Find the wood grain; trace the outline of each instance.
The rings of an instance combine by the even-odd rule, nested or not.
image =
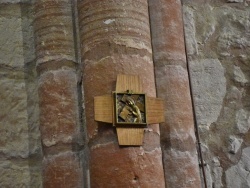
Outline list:
[[[126,92],[127,90],[131,90],[135,93],[141,93],[143,92],[143,88],[141,83],[140,78],[138,75],[123,75],[119,74],[117,77],[116,88],[116,92]]]
[[[148,124],[161,123],[165,121],[164,112],[164,100],[159,98],[150,97],[146,97],[147,111],[147,122]]]
[[[142,128],[125,128],[117,127],[116,130],[117,130],[118,138],[119,145],[128,145],[139,146],[143,144],[144,129]]]
[[[108,123],[112,123],[113,121],[113,98],[109,95],[105,95],[103,96],[98,96],[94,97],[94,109],[95,121],[99,121]]]

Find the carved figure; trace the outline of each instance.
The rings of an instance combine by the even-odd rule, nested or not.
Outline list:
[[[139,108],[135,103],[134,101],[131,97],[127,97],[126,102],[129,107],[130,107],[129,110],[136,118],[135,117],[134,122],[140,123],[142,122],[142,118],[141,113]]]

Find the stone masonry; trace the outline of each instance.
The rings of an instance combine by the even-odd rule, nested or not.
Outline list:
[[[250,68],[250,0],[123,0],[0,0],[0,156],[0,188],[14,187],[47,188],[53,187],[78,188],[142,187],[195,188],[204,186],[197,150],[198,145],[196,140],[194,123],[196,118],[201,141],[201,147],[205,165],[206,181],[209,188],[250,188],[250,182]],[[93,97],[114,92],[117,73],[140,75],[145,92],[150,96],[162,97],[165,101],[165,123],[158,125],[150,125],[145,131],[144,142],[141,147],[119,147],[115,130],[110,124],[95,122],[93,118]]]

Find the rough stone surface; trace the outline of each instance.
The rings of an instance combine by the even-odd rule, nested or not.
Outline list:
[[[237,153],[240,148],[243,141],[243,139],[239,139],[233,136],[230,136],[229,139],[230,144],[229,151],[230,153],[235,154]]]
[[[151,151],[146,151],[143,147],[137,148],[118,148],[120,147],[111,143],[97,145],[91,148],[91,159],[98,162],[98,164],[91,163],[90,169],[92,170],[90,175],[92,184],[91,183],[91,187],[101,187],[104,185],[109,187],[114,188],[118,186],[123,187],[155,187],[164,188],[164,180],[162,174],[160,170],[162,164],[156,162],[161,160],[161,148],[155,148]],[[153,177],[159,177],[157,178],[151,178]],[[122,178],[115,178],[120,177]]]
[[[0,173],[1,177],[0,186],[3,187],[29,187],[30,179],[29,166],[28,161],[20,162],[14,162],[6,160],[2,162],[0,162]]]
[[[35,64],[43,82],[39,87],[49,86],[54,94],[47,98],[59,105],[69,102],[77,108],[75,103],[76,95],[68,101],[63,98],[67,93],[66,86],[75,93],[77,78],[75,70],[75,51],[77,35],[77,28],[74,32],[74,21],[71,1],[67,0],[60,1],[48,0],[0,0],[0,150],[0,187],[43,187],[42,178],[42,157],[40,132],[39,128],[38,84]],[[193,85],[193,90],[203,152],[206,169],[208,188],[232,187],[246,188],[250,187],[249,177],[250,135],[250,90],[249,86],[250,74],[250,0],[187,0],[182,2],[183,6],[186,46]],[[83,81],[89,84],[85,87],[87,120],[92,119],[93,110],[92,101],[94,95],[110,94],[114,87],[117,73],[139,74],[142,78],[145,91],[151,96],[155,96],[152,54],[147,1],[89,0],[79,2],[79,20],[84,68],[85,72]],[[163,98],[167,98],[166,109],[172,109],[166,112],[166,124],[174,127],[163,127],[161,132],[167,187],[199,187],[197,178],[198,170],[193,168],[197,163],[195,150],[192,146],[195,142],[190,111],[190,99],[186,100],[188,84],[187,80],[185,51],[182,24],[178,24],[182,19],[180,1],[148,0],[150,7],[160,6],[151,19],[152,40],[157,44],[154,48],[154,56],[158,77],[157,86]],[[96,124],[92,122],[87,128],[89,135],[90,156],[97,163],[91,163],[90,175],[92,187],[101,186],[100,182],[115,187],[119,184],[123,184],[127,187],[164,187],[161,158],[161,151],[159,147],[159,129],[157,125],[151,126],[145,134],[144,145],[139,148],[118,148],[115,130],[106,124]],[[79,142],[78,128],[74,129],[66,122],[79,115],[68,108],[67,118],[63,118],[66,133],[61,133],[62,129],[49,128],[56,139],[48,136],[44,143],[48,146],[44,153],[43,168],[45,176],[44,187],[61,187],[67,177],[66,186],[71,187],[82,187],[83,173],[78,153]],[[55,115],[58,109],[47,106],[47,115]],[[62,119],[58,118],[52,122],[59,125]],[[37,62],[35,62],[35,45],[37,52]],[[86,158],[88,154],[85,149],[83,156]],[[32,11],[36,14],[36,19],[33,18]],[[62,88],[53,87],[56,83]],[[37,2],[33,8],[31,2]],[[178,112],[175,117],[173,111]],[[69,81],[75,82],[72,86]],[[34,43],[34,32],[36,36]]]
[[[219,162],[218,158],[214,157],[211,162],[209,166],[208,164],[205,168],[207,184],[207,187],[212,188],[219,188],[223,186],[222,181],[222,174],[223,170],[220,166],[220,162]],[[204,187],[204,182],[203,185]]]
[[[191,79],[197,120],[199,126],[203,155],[205,161],[207,165],[206,172],[208,187],[250,187],[247,182],[249,178],[240,169],[239,161],[243,156],[244,147],[249,147],[249,106],[250,102],[249,97],[249,68],[250,58],[249,54],[250,46],[250,23],[249,18],[250,12],[247,1],[239,1],[233,0],[229,3],[222,1],[214,1],[191,0],[183,2],[185,28],[186,44],[190,66]],[[215,166],[214,159],[218,161]]]
[[[0,122],[0,132],[1,136],[0,141],[0,187],[42,187],[41,166],[41,150],[40,135],[38,117],[39,112],[38,107],[38,101],[36,75],[34,59],[34,47],[32,23],[33,18],[30,4],[0,4],[0,63]],[[5,3],[1,1],[0,3]]]
[[[198,54],[198,45],[197,43],[195,33],[196,35],[195,21],[194,14],[192,9],[187,7],[188,8],[183,9],[184,12],[182,13],[185,15],[183,15],[185,31],[185,35],[187,36],[188,40],[184,41],[186,42],[186,50],[188,55],[193,55]]]
[[[250,118],[249,114],[250,116],[249,112],[243,109],[240,109],[236,114],[236,126],[239,132],[239,133],[243,133],[243,134],[248,132],[250,128]]]
[[[192,83],[194,102],[195,102],[196,114],[197,120],[199,125],[207,126],[209,127],[212,123],[216,122],[218,117],[219,117],[223,102],[226,92],[226,79],[224,73],[224,69],[218,59],[203,59],[201,60],[190,61],[190,71]]]
[[[34,26],[34,30],[36,37],[36,48],[37,64],[39,64],[53,60],[64,59],[70,61],[75,61],[74,41],[73,36],[73,31],[72,12],[71,1],[69,0],[53,1],[55,0],[47,0],[43,1],[36,1],[34,8],[35,18]]]
[[[38,85],[40,116],[40,121],[41,139],[43,146],[43,152],[44,156],[43,163],[43,187],[83,187],[84,171],[81,161],[85,159],[79,157],[83,143],[82,128],[80,124],[80,101],[78,95],[78,79],[76,67],[77,62],[75,57],[76,53],[75,48],[74,28],[75,18],[72,12],[73,8],[73,1],[67,0],[56,1],[52,0],[45,0],[41,1],[35,1],[34,6],[34,27],[36,58],[37,70],[39,74]]]
[[[242,150],[242,154],[241,158],[237,164],[231,167],[225,172],[226,178],[226,185],[228,188],[232,188],[239,187],[246,188],[250,187],[250,180],[249,176],[250,172],[250,157],[249,159],[250,153],[250,147],[249,147]]]
[[[43,187],[49,188],[62,187],[68,187],[81,188],[83,184],[83,173],[81,163],[79,163],[79,156],[76,154],[72,152],[64,152],[66,153],[61,153],[57,155],[50,156],[44,159],[43,162],[43,179]]]
[[[67,70],[58,70],[44,73],[40,76],[39,83],[40,120],[42,136],[42,142],[45,147],[50,147],[61,143],[70,144],[77,142],[79,139],[80,130],[79,125],[77,120],[79,116],[77,112],[78,112],[77,94],[77,79],[75,71],[71,69]]]
[[[196,149],[196,139],[194,134],[193,117],[191,100],[188,74],[186,64],[184,38],[182,17],[181,2],[173,0],[168,1],[164,0],[151,0],[149,3],[152,39],[156,81],[157,91],[158,96],[165,100],[165,122],[161,126],[161,142],[163,153],[163,158],[166,186],[167,187],[176,187],[180,188],[185,187],[201,187]],[[195,49],[192,49],[190,53],[194,53]],[[192,43],[188,44],[193,47]],[[189,29],[193,29],[191,25]]]
[[[1,153],[11,157],[12,156],[27,158],[29,154],[29,136],[28,117],[26,109],[27,107],[27,97],[24,78],[24,73],[17,72],[4,78],[0,79],[0,88],[1,92],[0,96],[1,100],[0,106],[1,110],[1,119],[0,128],[2,135],[0,139],[0,145]],[[5,75],[1,70],[2,76]],[[10,117],[15,117],[13,119]]]
[[[14,67],[22,68],[24,64],[23,47],[22,26],[21,10],[21,6],[19,4],[13,5],[0,5],[0,41],[1,46],[0,47],[0,64],[3,65]]]
[[[248,81],[245,76],[240,67],[236,66],[234,66],[234,80],[239,83],[244,85],[244,83],[245,85]]]
[[[227,0],[228,3],[243,3],[245,1],[243,0]]]

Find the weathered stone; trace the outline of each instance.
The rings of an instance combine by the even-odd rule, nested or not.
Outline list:
[[[55,0],[45,0],[43,1],[36,1],[34,7],[35,19],[34,26],[34,30],[36,37],[36,48],[37,64],[39,64],[50,61],[55,60],[62,60],[75,61],[74,41],[73,34],[72,12],[71,1],[69,0],[53,1]]]
[[[185,31],[185,38],[187,54],[190,55],[197,55],[198,53],[198,47],[195,34],[196,32],[194,16],[193,10],[187,6],[183,6],[183,10],[184,10],[183,14]]]
[[[162,124],[161,129],[161,141],[163,153],[163,158],[165,175],[166,187],[201,187],[199,172],[198,162],[195,143],[196,139],[194,133],[192,107],[189,86],[189,80],[186,65],[184,38],[182,17],[181,2],[173,0],[169,1],[163,0],[150,0],[149,4],[152,41],[154,54],[153,55],[155,66],[155,71],[157,91],[158,96],[165,100],[165,123]]]
[[[249,177],[250,169],[250,162],[249,158],[250,154],[250,147],[249,147],[242,150],[242,155],[240,161],[236,165],[231,167],[225,172],[226,178],[226,184],[228,188],[232,188],[239,187],[245,188],[250,187],[250,181]]]
[[[196,14],[195,16],[196,18],[195,22],[196,32],[197,43],[201,45],[200,46],[199,48],[201,48],[211,39],[214,34],[216,26],[216,20],[214,16],[212,15],[214,14],[213,11],[214,11],[213,7],[208,4],[206,4],[206,6],[199,7],[199,11],[200,11],[199,15]]]
[[[240,106],[242,98],[242,90],[240,90],[236,87],[235,86],[231,86],[231,88],[227,93],[226,99],[227,99],[230,104],[235,104],[239,106]]]
[[[210,126],[214,122],[216,122],[222,108],[222,104],[226,93],[226,79],[224,75],[224,69],[218,59],[203,59],[201,60],[190,61],[190,70],[192,85],[194,100],[195,101],[196,115],[199,125],[203,125]]]
[[[218,33],[218,37],[217,44],[219,48],[221,53],[223,53],[227,52],[232,56],[236,56],[243,55],[245,51],[241,51],[243,50],[250,47],[250,39],[249,41],[250,35],[249,36],[250,27],[249,12],[231,8],[227,7],[219,11],[215,14],[220,15],[220,16],[218,21],[224,24],[222,26],[220,23],[220,30]]]
[[[161,188],[165,187],[164,182],[164,177],[162,173],[161,152],[161,148],[156,148],[151,151],[147,151],[142,148],[144,147],[136,148],[119,148],[118,144],[114,145],[111,141],[110,143],[96,145],[90,148],[91,152],[91,159],[96,162],[91,164],[90,166],[91,170],[90,176],[92,181],[91,187],[109,187],[113,188],[117,187],[154,187]]]
[[[22,3],[20,4],[21,8],[22,24],[22,28],[23,46],[23,54],[25,66],[29,66],[27,64],[32,62],[33,63],[35,62],[36,56],[35,49],[34,30],[33,26],[34,20],[34,14],[32,10],[33,10],[32,3]],[[34,66],[33,67],[35,70]],[[35,77],[36,79],[36,76]]]
[[[195,186],[200,183],[199,175],[199,171],[197,163],[198,162],[196,150],[195,145],[196,139],[193,130],[193,120],[192,116],[190,96],[188,90],[189,90],[186,70],[181,66],[168,65],[163,69],[157,69],[156,73],[157,77],[157,90],[160,97],[164,97],[167,111],[165,113],[165,123],[161,127],[161,143],[163,148],[165,173],[166,182],[168,186],[173,186],[181,187],[185,185],[190,187]],[[165,85],[168,85],[167,93],[166,90]]]
[[[184,63],[186,59],[185,54],[184,36],[183,29],[182,18],[182,14],[180,5],[180,1],[171,0],[167,2],[166,0],[153,0],[149,1],[150,11],[150,21],[153,41],[154,59],[157,66],[162,62],[164,64],[173,62],[174,65],[178,60],[178,63]],[[164,13],[165,10],[168,13]]]
[[[240,148],[243,141],[243,139],[237,138],[233,136],[230,136],[229,139],[229,144],[230,144],[229,148],[229,152],[233,154],[236,154]]]
[[[221,166],[220,165],[219,159],[216,157],[215,156],[212,160],[211,171],[211,173],[213,181],[212,188],[219,188],[223,186],[222,181],[223,170]]]
[[[240,109],[236,114],[236,126],[240,134],[241,133],[247,133],[250,128],[250,119],[249,112],[245,111],[244,109]]]
[[[127,53],[131,52],[134,49],[138,49],[143,51],[139,53],[152,53],[151,45],[150,40],[150,33],[148,12],[148,8],[144,0],[139,0],[135,1],[129,0],[124,1],[121,5],[117,0],[111,2],[107,1],[100,2],[96,0],[94,7],[88,8],[92,4],[88,1],[79,3],[79,12],[81,39],[81,43],[85,45],[82,46],[82,54],[89,52],[90,53],[95,53],[95,49],[97,44],[103,48],[103,53],[97,52],[97,58],[99,59],[101,55],[105,55],[108,53],[114,53],[116,47],[120,45],[125,47]],[[101,14],[96,12],[98,9],[106,12]],[[111,8],[116,6],[122,8],[114,10]],[[122,48],[118,51],[121,53]],[[137,19],[133,19],[134,15]],[[106,46],[103,46],[105,41]],[[105,47],[108,48],[104,50]],[[94,50],[94,52],[90,51]],[[110,12],[107,14],[105,13]]]
[[[36,179],[36,177],[32,177],[30,176],[30,172],[29,161],[27,160],[16,161],[4,160],[5,161],[0,160],[0,175],[1,179],[0,183],[0,187],[30,187],[31,178]],[[42,187],[41,184],[41,179],[37,179],[39,180],[37,181],[35,187]],[[39,176],[39,171],[37,171],[36,174],[32,174],[35,176]]]
[[[208,164],[207,171],[208,187],[226,187],[225,169],[230,169],[233,163],[237,163],[242,151],[242,147],[248,146],[250,142],[245,142],[248,137],[249,123],[248,124],[249,114],[248,110],[249,104],[249,91],[248,87],[249,81],[249,44],[250,34],[249,9],[242,3],[226,3],[222,1],[190,0],[183,1],[184,12],[187,11],[184,15],[186,36],[187,44],[191,41],[198,44],[198,54],[193,53],[193,46],[187,45],[188,58],[190,63],[190,68],[196,113],[200,132],[201,142],[206,145],[206,150],[203,150],[204,159]],[[242,187],[249,187],[244,184],[244,178],[230,187],[240,187],[242,182]],[[214,156],[221,161],[219,166],[213,166],[213,160]],[[211,66],[211,73],[207,73],[209,68],[199,68],[203,64]],[[194,73],[193,70],[202,70],[201,73]],[[231,144],[229,138],[230,135],[234,135]],[[235,177],[231,176],[232,182]],[[191,29],[193,33],[189,34]]]
[[[77,79],[75,71],[71,69],[67,70],[59,70],[45,73],[40,76],[39,83],[40,114],[40,123],[42,135],[42,142],[44,146],[49,147],[61,143],[70,144],[79,141],[80,128],[78,120],[79,114],[78,116],[77,89]]]
[[[12,67],[15,67],[22,68],[24,64],[23,49],[22,25],[21,13],[21,9],[19,4],[16,4],[12,5],[1,5],[0,8],[0,45],[0,64]]]
[[[243,0],[227,0],[228,3],[243,3],[245,1]]]
[[[239,83],[244,85],[245,84],[249,81],[245,78],[245,76],[240,67],[236,66],[234,66],[234,80]]]
[[[81,164],[79,158],[75,153],[71,152],[67,152],[65,153],[61,153],[57,155],[50,156],[44,159],[43,162],[43,173],[44,177],[43,183],[43,187],[49,188],[62,187],[68,187],[81,188],[83,184],[83,173]]]
[[[14,72],[10,75],[2,70],[1,69],[0,90],[1,90],[0,95],[0,101],[1,99],[0,108],[1,110],[0,115],[1,119],[0,124],[0,132],[2,133],[0,139],[0,148],[2,153],[10,157],[20,157],[24,158],[28,157],[29,153],[29,136],[28,117],[26,109],[27,107],[27,97],[24,78],[24,72]]]

